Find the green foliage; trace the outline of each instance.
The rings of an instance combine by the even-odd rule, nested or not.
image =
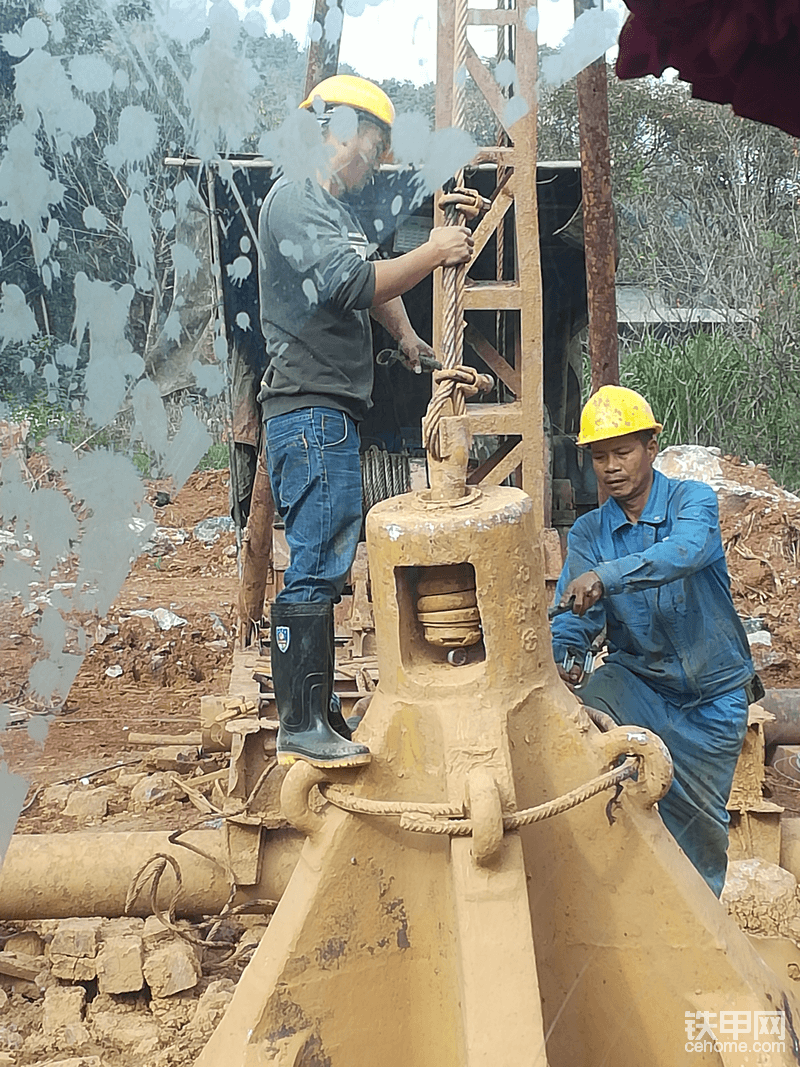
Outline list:
[[[198,470],[220,470],[229,468],[229,452],[228,445],[223,442],[217,442],[212,445],[203,457],[198,465]]]
[[[718,447],[725,453],[768,466],[773,477],[789,489],[800,490],[800,451],[798,447],[800,420],[800,357],[764,362],[764,338],[738,339],[714,331],[672,341],[647,339],[623,356],[620,383],[645,395],[665,429],[660,441],[665,445],[687,443]]]
[[[141,477],[146,478],[150,477],[152,472],[152,460],[150,455],[139,447],[131,454],[131,461]]]
[[[7,396],[6,401],[9,405],[8,416],[11,422],[28,422],[27,439],[29,448],[38,446],[46,437],[53,435],[62,440],[77,444],[78,430],[78,417],[76,413],[63,407],[60,403],[49,400],[44,393],[39,393],[29,402],[16,402]]]
[[[158,459],[140,443],[132,447],[130,443],[130,426],[122,419],[107,427],[96,430],[80,410],[74,410],[60,401],[50,399],[42,392],[25,401],[6,395],[0,397],[0,415],[14,423],[28,423],[26,447],[29,454],[40,449],[46,438],[52,437],[83,450],[104,449],[127,454],[141,477],[148,478],[159,476]],[[229,450],[227,444],[218,442],[213,444],[198,464],[197,470],[220,470],[229,468]]]
[[[76,410],[59,400],[50,399],[43,391],[28,399],[22,400],[6,394],[2,397],[4,411],[2,415],[13,423],[28,423],[26,444],[29,452],[36,450],[47,437],[54,437],[63,442],[76,446],[85,446],[93,448],[108,448],[113,446],[108,429],[96,430],[80,410]]]
[[[657,340],[645,324],[622,360],[622,382],[647,395],[665,428],[665,443],[700,443],[767,465],[776,479],[791,488],[800,488],[800,348],[800,162],[795,141],[777,129],[736,117],[729,108],[692,99],[688,85],[649,78],[620,82],[608,68],[609,122],[613,188],[620,250],[617,285],[634,285],[656,298],[653,303],[682,310],[709,309],[731,323],[712,332]],[[579,138],[575,81],[545,93],[539,107],[539,158],[577,159]]]

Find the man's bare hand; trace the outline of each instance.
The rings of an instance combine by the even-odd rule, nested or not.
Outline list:
[[[435,228],[431,231],[428,242],[435,252],[438,266],[449,267],[469,262],[472,257],[472,252],[474,245],[474,240],[470,231],[466,226],[445,226]]]
[[[604,591],[603,584],[596,572],[588,571],[575,578],[566,588],[561,598],[560,605],[565,607],[574,596],[574,603],[572,607],[572,612],[580,617],[602,598]]]
[[[432,359],[436,358],[435,353],[431,346],[415,333],[411,333],[398,340],[398,348],[403,358],[405,367],[417,374],[422,373],[421,357],[426,357]]]
[[[483,197],[477,190],[463,187],[456,187],[451,192],[442,194],[439,199],[438,206],[443,210],[453,206],[467,219],[473,221],[491,208],[491,201]]]
[[[583,670],[581,666],[576,664],[567,672],[562,665],[558,665],[558,672],[561,679],[573,693],[575,689],[581,682],[583,677]]]

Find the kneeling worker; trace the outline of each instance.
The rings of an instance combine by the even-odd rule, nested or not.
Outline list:
[[[259,281],[261,324],[266,347],[266,367],[260,391],[269,475],[277,509],[284,522],[291,557],[284,584],[271,610],[271,669],[280,725],[276,747],[281,764],[300,758],[320,767],[354,766],[370,761],[368,748],[353,741],[332,693],[334,660],[333,603],[339,599],[357,547],[362,521],[358,424],[372,404],[373,360],[370,313],[395,337],[409,367],[418,370],[420,357],[434,353],[412,328],[400,296],[437,268],[469,262],[474,242],[468,227],[435,227],[425,243],[396,259],[369,261],[367,237],[345,198],[365,188],[389,150],[394,112],[390,99],[377,85],[355,76],[335,76],[320,83],[300,106],[315,115],[322,131],[324,161],[315,177],[302,181],[278,180],[265,199],[259,218]]]
[[[567,558],[556,591],[556,603],[573,608],[552,620],[552,639],[556,664],[583,663],[585,654],[605,627],[609,652],[601,667],[585,680],[581,666],[558,669],[570,688],[581,683],[580,700],[611,715],[620,724],[642,726],[662,737],[674,762],[674,782],[658,808],[664,823],[717,897],[722,893],[727,866],[728,816],[726,805],[747,725],[748,699],[745,688],[755,676],[748,642],[732,601],[714,490],[701,483],[669,479],[652,468],[658,449],[656,436],[661,430],[646,399],[629,389],[604,385],[583,407],[578,445],[589,447],[597,480],[609,497],[600,508],[579,518],[569,533]]]

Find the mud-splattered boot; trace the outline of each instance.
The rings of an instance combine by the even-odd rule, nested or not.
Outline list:
[[[349,741],[352,737],[352,731],[348,722],[343,716],[341,701],[338,695],[332,690],[328,716],[331,727],[341,736]],[[331,677],[335,679],[335,627],[333,610],[330,614],[330,625],[328,651],[331,673]]]
[[[347,740],[351,740],[353,732],[349,723],[350,722],[343,717],[341,701],[339,697],[336,693],[332,693],[329,709],[329,721],[332,728],[342,737]]]
[[[333,674],[332,625],[332,603],[284,604],[278,601],[271,607],[271,657],[272,677],[280,723],[277,741],[278,762],[285,765],[301,758],[321,768],[356,766],[368,763],[371,758],[369,749],[342,736],[331,727],[330,714]]]

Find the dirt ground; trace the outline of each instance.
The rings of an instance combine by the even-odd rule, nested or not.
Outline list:
[[[19,833],[66,832],[75,829],[129,830],[184,829],[198,822],[198,811],[153,763],[149,750],[128,743],[131,732],[185,735],[198,732],[201,695],[227,693],[233,649],[237,568],[233,533],[225,529],[211,542],[193,535],[196,523],[228,514],[228,472],[194,473],[173,502],[160,507],[157,494],[166,487],[154,482],[147,489],[160,531],[150,547],[138,559],[104,620],[81,619],[93,640],[65,703],[53,711],[38,705],[30,691],[27,675],[41,648],[35,630],[42,602],[13,599],[0,609],[0,698],[13,716],[1,740],[9,769],[30,781],[27,806],[18,823]],[[194,953],[196,973],[187,988],[158,995],[145,982],[139,991],[117,994],[102,991],[98,977],[71,981],[62,976],[54,947],[65,934],[57,922],[1,924],[0,930],[0,1062],[38,1067],[123,1067],[134,1061],[145,1067],[190,1067],[215,1026],[267,920],[244,916],[229,919],[217,935],[230,943],[226,950],[177,944],[182,939],[166,930],[170,951]],[[760,647],[762,677],[768,687],[800,687],[800,504],[753,496],[722,507],[722,526],[737,610],[761,620],[771,644]],[[114,936],[130,936],[142,943],[145,965],[154,958],[153,930],[126,919],[105,924],[97,935],[99,946]],[[775,488],[767,472],[725,460],[725,476],[771,493]],[[224,766],[228,756],[196,758],[183,773],[204,773]],[[161,787],[153,803],[133,804],[133,790],[145,780]],[[103,814],[70,813],[70,797],[80,803],[101,794]],[[57,1014],[65,991],[80,1001],[67,1023]],[[2,973],[5,959],[28,966],[28,981]],[[209,929],[183,923],[183,936],[198,941]],[[19,947],[19,936],[35,938],[32,957]],[[135,614],[167,609],[161,620]],[[53,581],[70,581],[69,563]]]
[[[162,536],[136,562],[107,616],[103,620],[79,619],[94,639],[63,706],[49,714],[31,695],[27,677],[42,644],[34,633],[42,604],[14,599],[0,610],[0,700],[20,722],[7,727],[1,741],[9,770],[29,780],[28,807],[17,823],[17,833],[64,833],[74,830],[176,830],[195,826],[201,817],[185,796],[152,761],[152,750],[127,743],[129,733],[188,735],[198,730],[201,695],[227,693],[235,628],[236,566],[234,533],[225,531],[208,543],[192,535],[196,523],[228,514],[228,472],[195,472],[173,503],[153,507]],[[123,933],[143,947],[145,981],[138,992],[103,993],[97,977],[74,983],[57,970],[55,947],[67,934],[57,921],[0,924],[0,1064],[50,1065],[68,1062],[71,1067],[125,1067],[135,1061],[146,1067],[190,1067],[228,1004],[234,986],[265,927],[264,916],[228,919],[214,935],[229,946],[215,949],[180,943],[183,936],[194,943],[207,937],[209,928],[181,922],[182,937],[161,928],[148,934],[139,919],[106,922],[98,934],[98,959],[104,942]],[[188,988],[159,990],[152,971],[159,952],[177,954],[176,974],[189,969]],[[227,765],[226,755],[193,760],[181,774],[204,773]],[[104,814],[70,813],[70,796],[81,802],[102,796]],[[164,608],[183,620],[165,631],[149,616],[132,613]],[[152,785],[153,802],[133,803],[135,786]],[[28,981],[4,973],[5,959],[28,970]],[[148,501],[155,506],[160,482],[148,486]],[[69,581],[69,564],[52,581]],[[42,725],[50,724],[43,742]]]
[[[43,745],[29,736],[26,722],[6,730],[2,745],[10,768],[39,786],[85,775],[105,765],[136,757],[126,745],[126,732],[183,733],[198,729],[200,695],[227,693],[235,625],[236,576],[235,539],[232,532],[222,532],[210,545],[193,537],[192,530],[200,520],[228,515],[228,471],[207,471],[192,475],[174,502],[154,509],[159,528],[188,533],[186,541],[173,546],[164,538],[164,553],[140,555],[106,618],[88,626],[96,639],[86,656],[63,708],[48,718],[50,727]],[[28,674],[41,644],[33,633],[39,613],[18,598],[3,605],[0,615],[0,699],[14,711],[42,711],[28,692]],[[131,612],[166,608],[187,622],[165,631],[151,618],[136,616]],[[147,498],[152,505],[161,486],[152,482]],[[20,822],[19,830],[30,831],[33,811]]]

